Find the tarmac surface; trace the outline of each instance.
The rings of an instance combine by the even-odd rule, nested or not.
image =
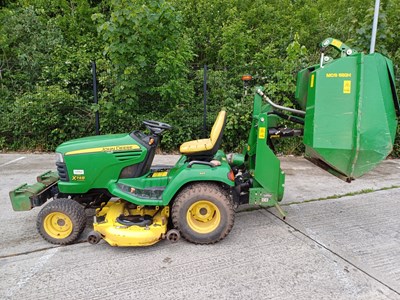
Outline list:
[[[93,247],[84,240],[90,229],[91,220],[78,243],[67,246],[56,246],[48,243],[41,238],[36,229],[36,217],[41,208],[25,212],[13,212],[7,193],[24,182],[33,183],[37,175],[55,168],[53,154],[0,154],[0,221],[3,232],[0,241],[0,299],[132,299],[136,298],[157,299],[389,299],[400,299],[400,160],[386,160],[373,171],[350,184],[344,182],[321,170],[302,158],[292,157],[281,157],[282,167],[286,174],[285,196],[281,206],[288,214],[287,220],[282,220],[274,208],[266,209],[244,207],[237,213],[234,228],[224,240],[214,245],[194,245],[183,240],[173,244],[163,240],[152,247],[138,248],[113,248],[103,241]],[[179,156],[156,156],[156,163],[174,163]]]

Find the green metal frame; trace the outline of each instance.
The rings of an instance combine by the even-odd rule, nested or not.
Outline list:
[[[10,197],[12,205],[14,211],[24,211],[29,210],[36,206],[40,206],[47,201],[47,199],[51,197],[50,189],[55,185],[59,179],[57,172],[47,171],[37,177],[37,183],[30,185],[26,184],[26,183],[9,192]]]
[[[269,147],[267,142],[268,134],[268,129],[276,125],[276,115],[267,115],[272,111],[272,107],[268,104],[264,104],[260,95],[256,94],[254,98],[253,106],[252,125],[250,130],[247,148],[243,153],[247,159],[247,167],[254,180],[252,189],[250,187],[249,203],[264,206],[275,206],[282,200],[284,191],[285,174],[280,167],[280,161]]]

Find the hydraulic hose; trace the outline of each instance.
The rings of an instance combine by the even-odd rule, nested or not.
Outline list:
[[[257,92],[260,96],[272,106],[278,109],[279,109],[291,112],[291,113],[296,114],[301,116],[305,116],[306,113],[303,111],[290,108],[282,106],[279,105],[274,103],[270,98],[263,93],[261,89],[258,89]]]
[[[304,125],[304,119],[302,119],[299,117],[288,115],[285,114],[277,111],[271,111],[273,112],[269,112],[268,115],[276,115],[284,119],[292,122],[295,123],[299,124]]]

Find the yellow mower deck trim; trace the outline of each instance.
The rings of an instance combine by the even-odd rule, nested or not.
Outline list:
[[[167,232],[167,228],[169,215],[169,207],[167,206],[158,210],[147,210],[146,213],[154,214],[153,219],[153,223],[149,226],[145,227],[135,226],[128,226],[118,223],[116,220],[119,216],[125,212],[125,203],[122,201],[118,201],[110,204],[97,213],[97,216],[105,216],[105,221],[100,223],[93,223],[94,230],[102,235],[103,239],[112,246],[149,246],[154,244],[161,240]],[[137,210],[138,215],[142,215],[144,211]]]

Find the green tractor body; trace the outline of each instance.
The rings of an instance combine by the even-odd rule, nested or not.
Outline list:
[[[128,134],[105,135],[78,139],[63,143],[56,149],[57,161],[57,172],[47,172],[39,176],[35,185],[24,184],[9,193],[14,210],[28,210],[42,205],[50,199],[55,199],[46,204],[38,215],[37,227],[40,233],[47,241],[57,244],[69,244],[77,239],[85,226],[85,208],[96,208],[93,233],[89,234],[88,241],[94,244],[103,239],[113,246],[144,246],[151,245],[165,238],[173,242],[178,240],[181,235],[192,243],[207,244],[218,242],[228,235],[234,223],[234,207],[243,204],[274,206],[285,216],[279,205],[284,193],[285,175],[273,150],[273,139],[302,135],[306,149],[305,156],[312,162],[344,180],[349,181],[361,176],[373,168],[389,154],[393,147],[399,111],[399,104],[394,85],[393,63],[383,55],[358,53],[339,41],[329,38],[322,43],[321,63],[298,72],[296,102],[300,110],[281,106],[271,101],[264,93],[262,87],[257,89],[254,98],[252,120],[247,146],[242,153],[226,154],[219,149],[226,120],[226,111],[219,112],[209,138],[183,143],[180,148],[181,157],[174,166],[152,165],[155,152],[165,130],[172,129],[168,124],[155,121],[143,121],[149,133],[136,130]],[[342,57],[335,59],[327,58],[324,51],[329,47],[336,49]],[[292,129],[278,125],[281,120],[291,121],[304,127]]]
[[[211,168],[207,165],[195,164],[188,169],[189,162],[185,163],[187,157],[183,156],[174,166],[151,166],[156,145],[148,146],[143,139],[149,138],[137,131],[130,134],[98,136],[74,140],[62,144],[55,150],[60,160],[56,163],[59,174],[62,174],[58,183],[59,192],[65,194],[86,194],[96,191],[104,190],[114,196],[139,205],[167,206],[179,189],[193,181],[217,181],[230,186],[235,185],[228,178],[230,168],[221,150],[220,155],[221,165],[217,168]]]

